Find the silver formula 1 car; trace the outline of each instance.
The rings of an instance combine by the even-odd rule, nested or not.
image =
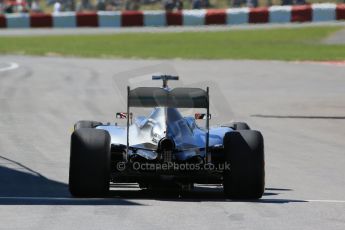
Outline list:
[[[264,144],[262,135],[259,131],[251,130],[245,122],[235,122],[225,125],[209,128],[209,121],[211,117],[209,111],[209,89],[204,90],[199,88],[168,88],[168,80],[178,80],[177,76],[161,75],[163,76],[153,76],[153,80],[163,80],[163,87],[140,87],[133,89],[127,88],[127,111],[123,113],[118,113],[117,117],[126,119],[126,125],[114,125],[91,121],[80,121],[75,124],[71,140],[69,183],[69,190],[74,197],[101,197],[106,195],[109,190],[110,183],[139,183],[141,188],[155,189],[163,187],[168,188],[191,189],[195,183],[202,184],[223,184],[225,194],[227,198],[236,199],[257,199],[263,196],[265,180],[264,159]],[[204,109],[206,113],[199,113],[191,117],[182,117],[180,110],[185,108]],[[150,115],[133,117],[132,107],[153,108]],[[199,127],[197,119],[205,119],[205,128]]]

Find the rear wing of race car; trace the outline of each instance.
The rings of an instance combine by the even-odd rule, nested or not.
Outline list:
[[[169,90],[163,88],[155,87],[139,87],[129,91],[128,96],[128,107],[159,107],[182,108],[208,108],[208,95],[207,91],[197,88],[176,88]]]
[[[131,90],[129,86],[127,88],[127,114],[130,114],[130,107],[159,107],[182,108],[202,108],[206,109],[206,126],[207,132],[205,138],[206,138],[205,142],[206,144],[205,149],[208,154],[209,140],[209,121],[210,117],[209,108],[209,90],[208,86],[205,90],[198,88],[179,88],[169,89],[167,84],[168,80],[178,80],[178,76],[163,75],[161,76],[153,76],[152,79],[155,80],[163,80],[163,87],[139,87]],[[129,134],[130,116],[127,116],[127,154],[129,147]],[[207,160],[210,158],[206,155]]]

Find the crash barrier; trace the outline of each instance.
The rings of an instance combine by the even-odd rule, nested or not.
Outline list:
[[[323,4],[316,4],[296,6],[279,6],[251,8],[215,9],[189,10],[185,10],[173,12],[159,11],[141,11],[105,12],[81,13],[69,12],[65,12],[49,14],[42,13],[38,14],[10,14],[0,15],[0,28],[35,28],[46,27],[63,28],[86,27],[131,27],[152,26],[156,27],[171,26],[191,26],[214,25],[235,25],[253,23],[264,23],[319,22],[326,21],[345,20],[345,4],[338,4],[325,3]]]

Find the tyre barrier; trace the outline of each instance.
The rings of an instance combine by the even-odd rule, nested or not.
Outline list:
[[[215,9],[189,10],[185,10],[173,12],[157,11],[139,11],[107,12],[103,11],[88,13],[65,12],[49,14],[41,13],[29,14],[25,13],[0,15],[0,28],[42,28],[46,27],[61,28],[90,27],[135,27],[148,26],[153,27],[176,26],[191,26],[214,25],[232,25],[266,23],[287,23],[320,22],[340,20],[345,20],[345,4],[338,4],[324,3],[322,4],[317,4],[294,6],[279,6],[251,8]]]
[[[96,13],[79,13],[77,14],[76,15],[76,23],[77,27],[97,27],[99,26],[98,19],[98,14]]]
[[[145,25],[144,24],[144,13],[141,11],[123,11],[121,14],[121,26],[124,27],[141,26]]]
[[[166,15],[167,26],[182,26],[183,24],[182,15],[181,11],[177,12],[167,12]]]
[[[291,22],[311,22],[312,20],[312,7],[309,5],[303,5],[299,6],[292,6],[291,17]]]
[[[222,25],[226,24],[226,10],[221,10],[213,9],[206,11],[205,20],[205,25]]]
[[[345,20],[345,4],[340,4],[342,5],[338,5],[336,8],[336,20]]]

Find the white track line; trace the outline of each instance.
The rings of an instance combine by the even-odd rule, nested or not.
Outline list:
[[[0,197],[0,200],[43,200],[70,201],[86,201],[84,200],[93,201],[101,201],[112,200],[116,199],[117,200],[122,198],[76,198],[78,199],[71,197]],[[300,200],[302,201],[316,203],[345,203],[345,200]],[[262,199],[262,201],[265,201],[265,199]],[[271,199],[269,200],[273,200],[275,199]]]
[[[309,202],[313,202],[328,203],[345,203],[345,200],[305,200]]]
[[[11,70],[15,69],[19,67],[19,64],[12,62],[13,63],[8,63],[8,66],[1,68],[0,67],[0,72],[8,71]]]
[[[79,198],[65,197],[0,197],[0,200],[7,200],[5,199],[12,200],[10,199],[15,200],[15,199],[22,200],[63,200],[61,201],[68,200],[81,201],[86,200],[99,201],[103,200],[107,200],[110,198]]]

